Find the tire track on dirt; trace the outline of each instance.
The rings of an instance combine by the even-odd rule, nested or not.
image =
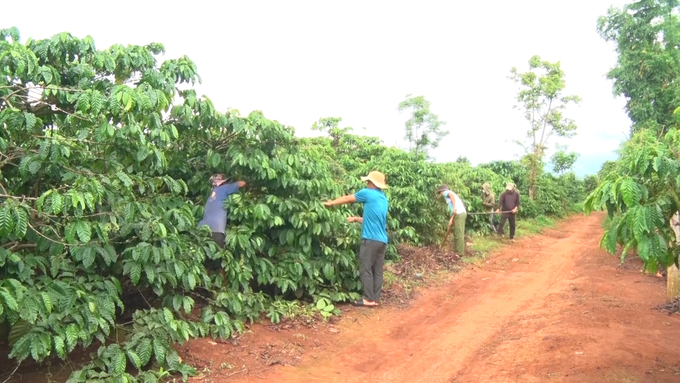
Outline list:
[[[562,288],[564,276],[569,274],[574,264],[574,247],[593,235],[591,226],[599,224],[601,218],[577,216],[562,222],[552,235],[541,235],[518,240],[516,244],[502,249],[503,253],[490,259],[483,269],[473,269],[453,277],[450,282],[422,293],[408,310],[382,309],[371,312],[361,324],[348,325],[335,341],[339,347],[335,351],[320,355],[312,363],[306,362],[296,367],[277,367],[271,370],[271,377],[279,383],[310,381],[341,382],[450,382],[483,349],[493,342],[503,328],[535,301],[543,298],[553,290]]]

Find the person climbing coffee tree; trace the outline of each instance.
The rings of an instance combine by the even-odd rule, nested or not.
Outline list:
[[[246,183],[243,181],[231,182],[222,174],[213,174],[209,180],[212,187],[211,193],[206,202],[204,208],[204,214],[202,219],[199,223],[198,226],[206,225],[210,227],[212,234],[212,238],[220,248],[224,248],[225,243],[228,212],[223,206],[223,202],[232,194],[239,193],[239,188],[244,187]],[[211,269],[219,268],[220,260],[210,260],[206,266]]]
[[[372,171],[365,177],[361,177],[361,180],[366,182],[366,188],[362,189],[354,194],[343,196],[331,201],[324,202],[324,206],[328,207],[336,205],[351,203],[363,203],[363,217],[348,217],[348,222],[357,222],[362,223],[362,238],[359,252],[360,278],[363,285],[364,294],[363,298],[351,303],[356,306],[374,307],[379,305],[381,297],[383,278],[383,266],[388,239],[387,232],[387,222],[388,200],[383,191],[389,187],[386,185],[384,173]]]

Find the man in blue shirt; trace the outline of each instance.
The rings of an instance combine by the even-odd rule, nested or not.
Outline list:
[[[338,198],[332,201],[324,202],[324,206],[330,206],[357,202],[363,204],[363,217],[348,217],[348,222],[357,222],[362,223],[362,239],[359,253],[360,273],[360,278],[363,285],[364,295],[362,299],[351,303],[356,306],[374,307],[379,305],[382,290],[383,276],[383,266],[388,239],[387,234],[387,222],[388,200],[383,191],[387,187],[384,174],[377,171],[372,171],[365,177],[360,178],[367,183],[367,187],[355,193]]]
[[[212,186],[211,194],[205,203],[203,219],[198,224],[199,226],[206,225],[210,227],[212,234],[212,239],[223,249],[225,245],[225,236],[227,221],[227,210],[223,208],[223,202],[230,195],[238,192],[241,187],[245,186],[245,182],[241,181],[229,183],[223,174],[215,174],[210,177],[210,182]]]

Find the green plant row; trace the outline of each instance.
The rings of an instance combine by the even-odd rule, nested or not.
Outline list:
[[[191,86],[200,81],[195,64],[187,56],[158,63],[156,56],[165,50],[158,42],[143,46],[114,45],[104,50],[96,49],[92,38],[60,33],[49,39],[20,42],[18,29],[0,30],[0,326],[6,330],[13,362],[54,358],[66,360],[74,350],[97,346],[92,362],[73,372],[69,381],[157,381],[170,374],[192,375],[196,371],[181,361],[172,344],[206,336],[226,338],[244,330],[244,322],[257,320],[264,314],[274,322],[296,312],[288,302],[301,301],[323,317],[339,313],[334,303],[358,298],[360,287],[355,257],[360,241],[360,226],[346,223],[347,215],[361,213],[356,205],[327,210],[321,202],[362,188],[359,176],[377,168],[388,176],[390,205],[389,217],[390,257],[396,258],[397,243],[430,244],[438,241],[447,221],[445,204],[435,196],[436,186],[445,181],[461,194],[471,212],[481,210],[481,183],[490,181],[498,197],[506,181],[514,181],[524,193],[526,170],[519,162],[499,162],[481,166],[429,163],[424,157],[382,145],[378,139],[331,129],[323,138],[297,138],[293,129],[254,112],[243,118],[236,111],[218,112],[208,97],[199,97]],[[249,184],[224,204],[230,211],[226,250],[213,244],[208,229],[196,227],[209,191],[208,176],[219,171]],[[559,177],[543,175],[536,202],[524,197],[521,216],[561,215],[583,196],[583,183],[570,175]],[[485,216],[469,217],[468,230],[487,231]],[[226,278],[206,270],[204,263],[219,259]]]

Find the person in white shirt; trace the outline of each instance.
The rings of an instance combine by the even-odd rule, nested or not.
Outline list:
[[[452,214],[448,225],[453,225],[454,249],[455,253],[459,256],[464,256],[465,252],[465,241],[464,237],[465,233],[465,224],[467,213],[465,206],[457,194],[450,190],[447,184],[442,184],[438,190],[440,194],[444,197],[448,205],[449,211]]]

